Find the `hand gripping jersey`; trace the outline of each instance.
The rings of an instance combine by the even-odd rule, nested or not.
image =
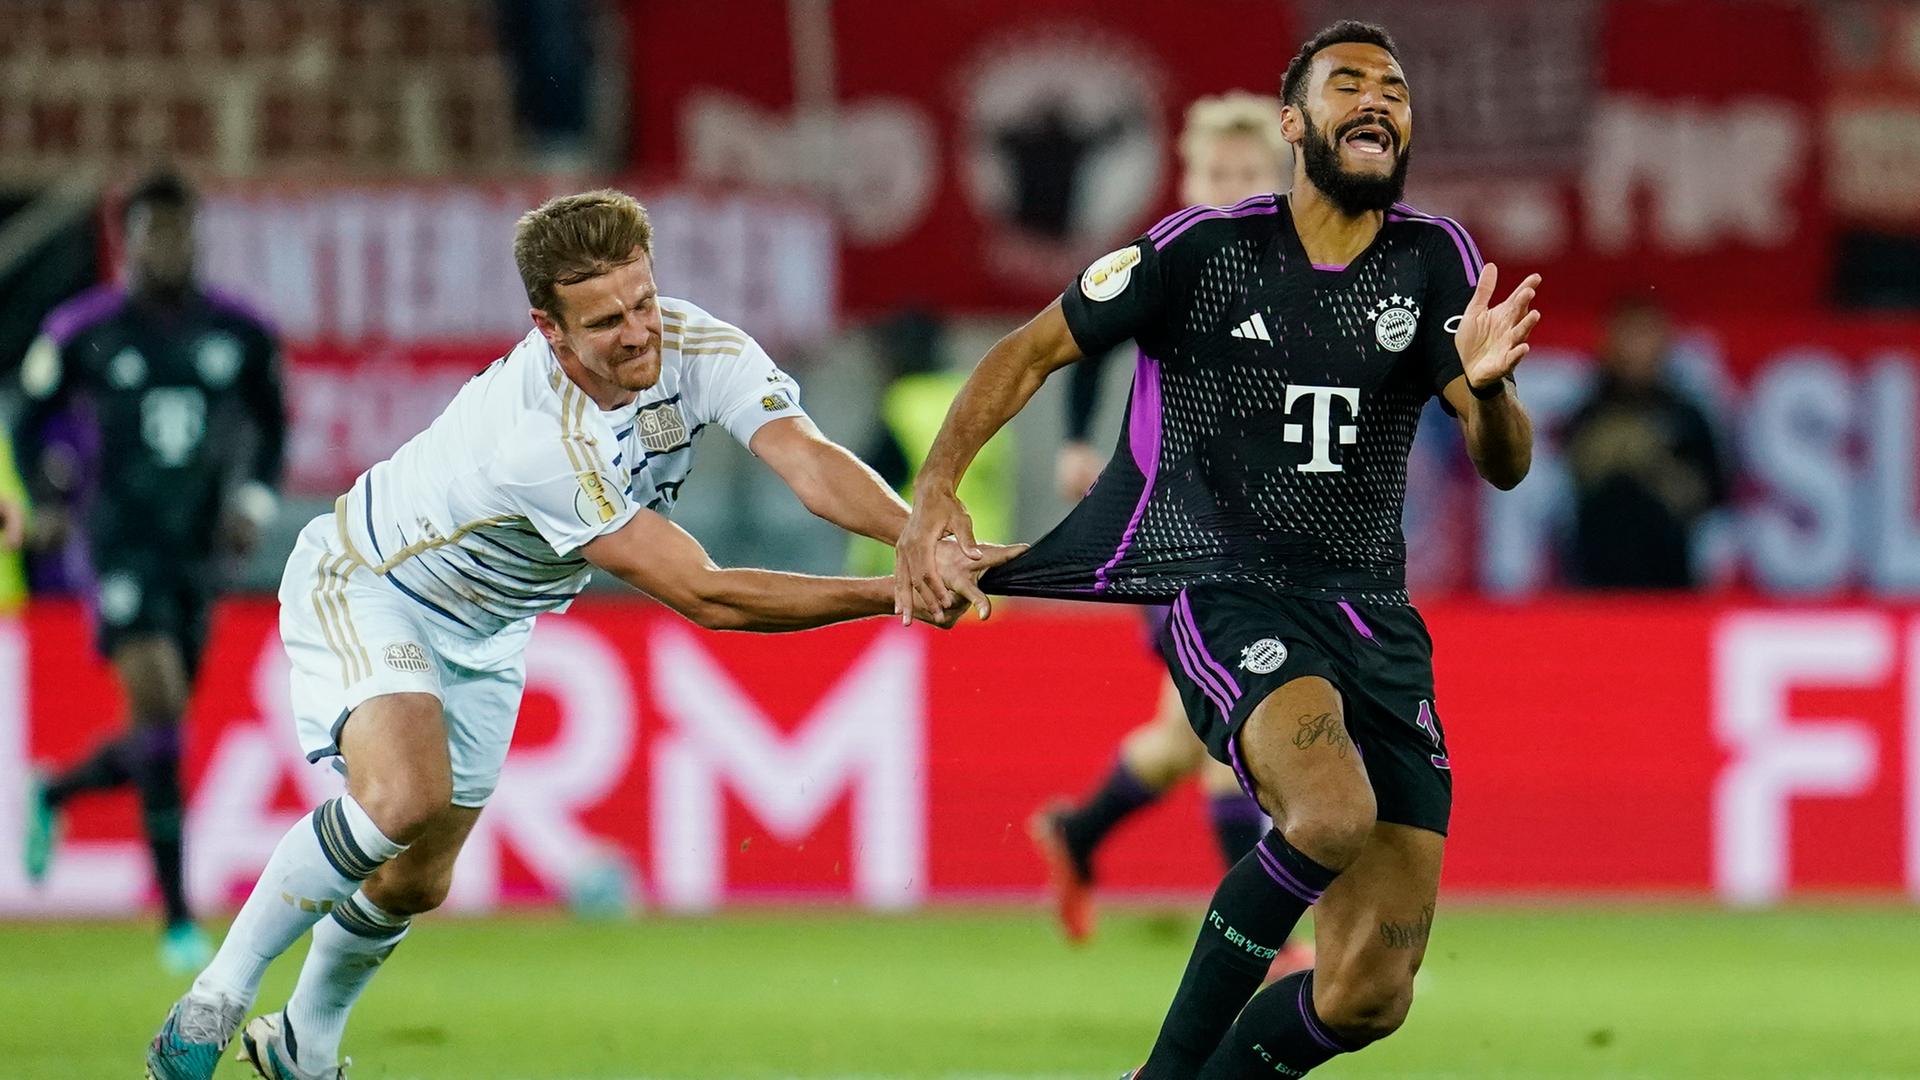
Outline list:
[[[663,298],[662,372],[656,385],[622,408],[603,412],[564,374],[549,345],[537,330],[467,383],[431,426],[361,476],[336,505],[340,550],[368,567],[457,633],[487,637],[546,611],[562,610],[591,577],[579,547],[624,525],[641,508],[668,513],[693,465],[693,441],[708,424],[720,424],[744,446],[761,426],[776,419],[803,416],[796,385],[748,335],[687,302]]]
[[[1285,196],[1260,195],[1231,207],[1193,207],[1170,216],[1133,244],[1098,260],[1061,298],[1066,321],[1083,354],[1094,355],[1131,337],[1140,351],[1124,429],[1112,460],[1086,499],[1028,553],[987,575],[987,588],[1003,594],[1166,603],[1188,586],[1210,582],[1256,582],[1288,595],[1404,602],[1405,543],[1400,524],[1409,449],[1424,403],[1463,371],[1451,335],[1476,286],[1482,261],[1470,237],[1455,222],[1396,205],[1370,246],[1345,267],[1314,265],[1297,237]]]

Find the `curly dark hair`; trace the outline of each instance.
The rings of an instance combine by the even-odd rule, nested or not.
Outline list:
[[[1383,27],[1355,20],[1342,20],[1325,27],[1304,43],[1297,54],[1290,60],[1282,80],[1281,97],[1283,103],[1298,108],[1305,108],[1307,73],[1313,59],[1320,51],[1336,45],[1354,43],[1378,46],[1397,60],[1397,47],[1391,36]]]

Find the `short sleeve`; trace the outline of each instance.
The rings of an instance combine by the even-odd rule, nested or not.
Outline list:
[[[690,348],[684,354],[687,364],[685,380],[686,404],[696,423],[722,425],[741,446],[749,446],[752,436],[768,422],[789,417],[804,417],[798,383],[776,366],[768,354],[750,337],[736,347]]]
[[[1150,332],[1165,315],[1166,293],[1162,256],[1150,238],[1144,236],[1132,244],[1109,253],[1088,266],[1076,282],[1061,295],[1061,307],[1070,330],[1084,357],[1100,356],[1121,343]]]
[[[1415,348],[1433,392],[1438,394],[1464,371],[1454,340],[1460,315],[1464,312],[1478,284],[1482,262],[1477,248],[1463,227],[1447,218],[1422,218],[1416,224],[1426,231],[1422,249],[1426,272],[1426,294],[1422,300],[1421,325]]]
[[[564,431],[556,417],[542,416],[517,428],[511,437],[511,447],[495,460],[496,480],[509,513],[523,515],[560,556],[565,556],[594,539],[623,527],[638,509],[627,493],[623,473],[600,458],[596,446],[612,444],[611,434],[592,438]]]

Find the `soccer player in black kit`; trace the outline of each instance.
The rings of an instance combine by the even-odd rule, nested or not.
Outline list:
[[[194,275],[194,195],[181,178],[162,172],[134,187],[123,204],[127,285],[96,287],[51,312],[21,369],[25,407],[13,431],[43,541],[58,539],[68,515],[81,516],[97,583],[94,607],[98,647],[114,668],[129,705],[131,729],[35,789],[24,847],[29,878],[37,881],[49,868],[60,809],[75,795],[131,784],[136,790],[166,918],[160,960],[173,973],[197,971],[211,954],[187,907],[182,870],[181,721],[205,640],[222,555],[249,552],[274,512],[286,430],[275,339],[262,322],[233,301],[197,287]],[[98,427],[103,461],[93,484],[77,482],[71,462],[39,445],[47,421],[83,403]],[[0,502],[0,531],[17,542],[26,515],[22,506]]]
[[[1230,763],[1276,824],[1219,884],[1141,1080],[1294,1076],[1396,1031],[1406,1016],[1434,914],[1451,798],[1450,762],[1432,682],[1431,642],[1405,591],[1401,514],[1409,446],[1425,401],[1437,393],[1462,425],[1477,471],[1503,490],[1520,482],[1530,463],[1532,428],[1509,383],[1536,321],[1534,276],[1495,306],[1496,273],[1457,224],[1399,204],[1413,139],[1411,94],[1388,34],[1375,26],[1343,21],[1315,35],[1287,67],[1282,86],[1285,136],[1297,149],[1292,193],[1182,211],[1092,266],[1058,302],[989,350],[951,410],[916,483],[913,516],[897,547],[896,604],[944,596],[931,572],[934,543],[949,534],[972,546],[971,524],[953,489],[975,450],[1027,401],[1051,371],[1132,337],[1141,349],[1124,435],[1093,491],[1058,528],[984,580],[997,593],[1174,605],[1161,646],[1193,724],[1215,758]],[[1315,906],[1316,965],[1257,992],[1269,962],[1307,907]]]

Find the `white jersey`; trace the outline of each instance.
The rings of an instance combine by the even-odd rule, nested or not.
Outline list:
[[[618,410],[602,411],[565,375],[546,340],[537,330],[464,386],[438,419],[389,458],[366,471],[335,507],[343,549],[459,634],[493,636],[544,612],[562,610],[591,578],[579,547],[626,524],[638,510],[670,511],[692,466],[694,439],[707,424],[720,424],[744,446],[763,424],[801,415],[797,387],[748,335],[687,302],[662,297],[661,377],[655,386]]]

